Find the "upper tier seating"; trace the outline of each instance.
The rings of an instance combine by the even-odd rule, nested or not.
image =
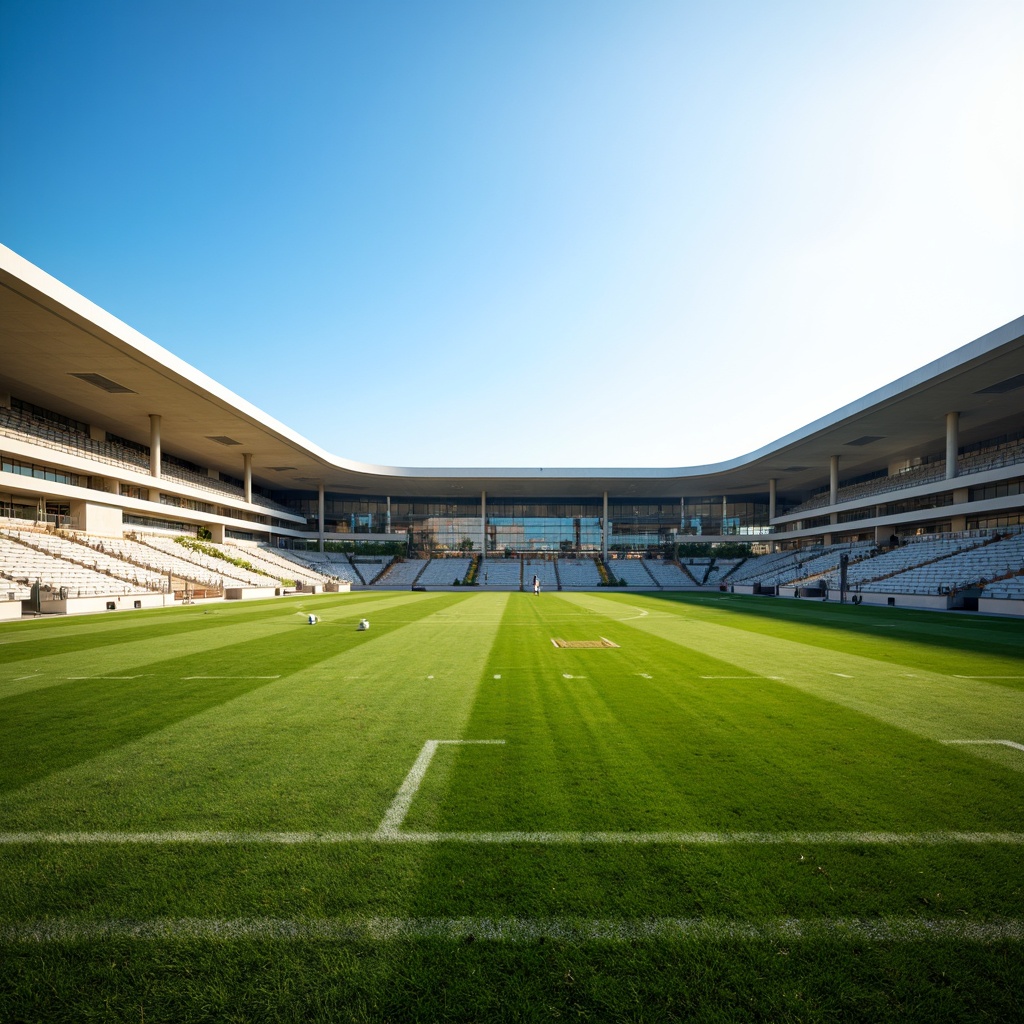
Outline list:
[[[0,435],[22,438],[49,448],[129,470],[148,474],[150,470],[150,457],[136,449],[115,442],[97,440],[77,430],[26,414],[18,410],[0,407]],[[244,489],[179,465],[165,458],[161,462],[161,477],[190,485],[196,488],[244,499]],[[293,513],[291,509],[253,491],[252,503],[277,511]],[[153,486],[158,486],[159,481],[154,481]]]

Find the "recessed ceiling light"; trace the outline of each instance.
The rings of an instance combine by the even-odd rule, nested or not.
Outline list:
[[[1002,394],[1019,388],[1024,387],[1024,374],[1019,374],[975,392],[975,394]]]
[[[136,394],[133,390],[97,373],[71,373],[70,375],[93,385],[109,393],[125,393]]]

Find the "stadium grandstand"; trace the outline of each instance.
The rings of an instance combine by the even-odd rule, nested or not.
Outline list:
[[[424,470],[367,465],[327,453],[4,247],[0,247],[0,458],[0,617],[154,607],[182,601],[240,599],[352,587],[530,589],[536,575],[544,591],[618,587],[651,590],[707,590],[1024,616],[1024,316],[761,449],[720,464],[667,469],[459,468]]]

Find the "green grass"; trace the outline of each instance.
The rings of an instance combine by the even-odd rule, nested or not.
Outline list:
[[[952,745],[953,740],[1024,740],[1024,625],[1013,621],[730,596],[653,596],[617,592],[596,594],[364,593],[0,625],[0,1021],[1015,1021],[1024,1017],[1024,751],[1002,745]],[[439,745],[410,802],[396,841],[376,832],[427,740],[503,740],[503,744]],[[550,639],[614,641],[615,649],[555,649]]]

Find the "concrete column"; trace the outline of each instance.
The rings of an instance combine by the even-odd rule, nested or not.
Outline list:
[[[486,491],[481,491],[481,558],[486,560],[487,527],[486,496]]]
[[[386,510],[385,529],[385,533],[390,534],[391,532],[391,500],[390,496],[387,496],[386,501],[387,505]]]
[[[609,531],[608,514],[608,492],[604,490],[603,495],[602,530],[602,560],[607,562],[608,556],[608,535]]]
[[[832,455],[830,458],[830,488],[829,505],[836,505],[837,499],[839,472],[839,455]]]
[[[150,414],[150,468],[151,476],[157,479],[161,478],[161,416],[157,414]]]
[[[246,503],[252,503],[252,453],[243,453],[243,470],[244,496]]]
[[[959,412],[947,412],[946,417],[946,479],[954,479],[958,474],[957,459],[959,443],[958,437],[959,433]]]
[[[319,543],[319,551],[322,555],[325,550],[325,490],[323,481],[321,480],[318,486],[318,521]]]
[[[776,516],[777,492],[777,483],[776,478],[769,479],[769,521],[773,520]]]

